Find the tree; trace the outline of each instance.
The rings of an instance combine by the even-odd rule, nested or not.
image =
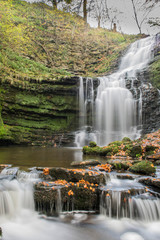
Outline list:
[[[142,32],[142,27],[143,23],[147,20],[148,16],[154,8],[155,6],[159,1],[160,0],[143,0],[145,1],[141,0],[131,0],[132,5],[133,9],[133,15],[136,23],[139,30],[140,35]]]
[[[47,2],[51,2],[53,6],[54,9],[57,9],[57,3],[62,2],[60,1],[64,1],[62,0],[47,0]],[[70,4],[72,1],[73,0],[64,0],[67,4]]]
[[[89,6],[88,11],[92,17],[93,17],[97,20],[98,24],[98,28],[102,27],[101,26],[101,22],[103,21],[104,15],[104,3],[103,5],[104,1],[102,0],[90,0],[90,2]]]

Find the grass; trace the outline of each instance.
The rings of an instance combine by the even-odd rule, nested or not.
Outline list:
[[[55,79],[61,77],[74,75],[95,76],[109,72],[124,49],[137,38],[137,36],[131,35],[123,35],[119,33],[115,33],[102,29],[94,29],[86,26],[82,18],[75,15],[52,9],[52,8],[42,3],[33,3],[31,4],[24,1],[16,0],[2,0],[0,3],[0,9],[1,21],[0,25],[1,29],[0,37],[1,41],[0,56],[0,67],[4,70],[2,75],[4,79],[9,75],[11,78],[16,73],[20,78],[24,79],[24,77],[29,78],[41,79],[46,78]]]

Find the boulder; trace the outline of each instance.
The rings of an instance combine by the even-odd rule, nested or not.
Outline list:
[[[143,178],[139,179],[139,182],[145,184],[145,185],[154,187],[159,189],[160,191],[160,178],[156,178],[158,179],[150,177],[149,177],[147,178]]]
[[[82,179],[83,179],[91,183],[98,184],[105,184],[106,181],[105,178],[104,174],[99,171],[86,169],[74,169],[56,168],[49,168],[49,170],[48,175],[42,174],[44,175],[42,176],[46,179],[47,176],[50,175],[53,181],[60,179],[65,180],[69,182],[77,182]]]
[[[152,160],[155,161],[160,160],[160,152],[153,154],[146,157],[148,160]]]
[[[48,215],[58,215],[60,212],[65,211],[72,211],[76,210],[83,211],[98,211],[99,207],[99,200],[98,185],[93,183],[91,184],[88,182],[84,180],[80,180],[79,182],[75,183],[71,182],[67,182],[63,180],[57,180],[59,181],[51,182],[41,182],[35,185],[34,198],[37,210]]]
[[[100,161],[96,160],[92,159],[94,160],[91,159],[89,160],[87,160],[79,162],[75,161],[71,163],[71,166],[78,167],[93,166],[95,166],[101,163]]]
[[[156,169],[152,163],[148,161],[140,161],[139,163],[135,163],[134,165],[129,168],[130,171],[136,173],[147,175],[151,175],[155,173]]]

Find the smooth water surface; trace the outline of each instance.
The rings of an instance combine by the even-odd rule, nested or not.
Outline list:
[[[21,168],[26,169],[30,167],[69,167],[72,162],[75,161],[81,161],[83,158],[82,153],[82,149],[70,148],[63,148],[43,147],[26,147],[14,146],[11,146],[7,147],[0,147],[0,163],[3,164],[10,164],[13,166],[17,166]]]

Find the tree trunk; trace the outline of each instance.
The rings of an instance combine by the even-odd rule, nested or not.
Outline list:
[[[57,9],[57,1],[56,0],[52,0],[53,8],[56,9]]]
[[[134,12],[134,15],[137,26],[141,35],[142,31],[141,33],[141,27],[139,23],[137,14],[136,7],[134,1],[135,0],[131,0]]]
[[[100,28],[101,22],[101,16],[98,16],[98,28]]]
[[[87,0],[84,0],[83,3],[83,16],[86,23],[87,23]]]

